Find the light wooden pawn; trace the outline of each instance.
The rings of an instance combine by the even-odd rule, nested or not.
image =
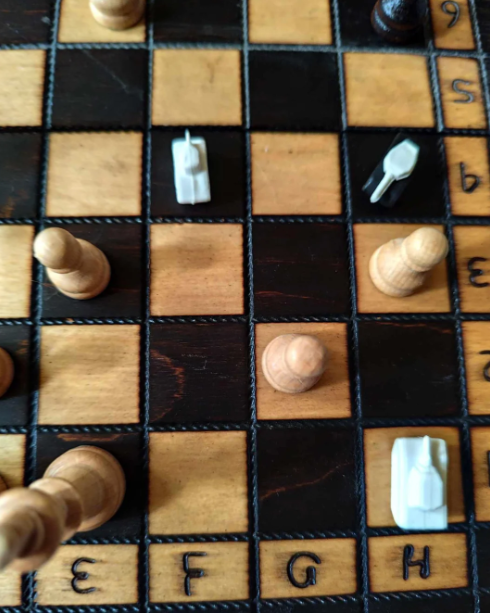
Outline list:
[[[0,495],[0,570],[8,566],[20,572],[34,571],[51,558],[60,543],[79,531],[91,530],[103,524],[117,512],[125,493],[125,477],[119,462],[109,453],[97,447],[82,446],[68,451],[56,459],[47,469],[43,478],[35,482],[28,488],[13,488]]]
[[[14,367],[12,359],[8,353],[2,348],[0,348],[0,397],[4,395],[10,386],[12,382],[14,374]]]
[[[107,28],[115,30],[124,30],[138,23],[141,19],[145,10],[145,4],[146,0],[90,0],[90,9],[95,20],[101,25]]]
[[[447,256],[448,250],[448,242],[444,234],[435,228],[425,227],[418,229],[407,237],[394,239],[383,245],[375,251],[370,260],[369,269],[371,278],[375,286],[384,294],[395,297],[404,297],[410,295],[423,284],[429,272]]]
[[[327,363],[327,351],[324,345],[317,337],[304,334],[285,334],[277,337],[268,344],[262,356],[262,367],[265,378],[274,389],[287,393],[298,393],[305,392],[316,384],[325,371]]]
[[[38,234],[34,242],[34,255],[47,269],[48,277],[56,288],[68,297],[80,300],[90,299],[100,294],[108,285],[110,278],[110,265],[102,251],[87,241],[81,239],[77,239],[64,229],[58,228],[49,228]]]
[[[4,480],[0,474],[0,494],[8,489],[7,485]]]

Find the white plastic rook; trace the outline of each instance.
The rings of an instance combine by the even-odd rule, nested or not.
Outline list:
[[[426,437],[396,439],[392,449],[391,508],[396,524],[403,529],[416,530],[439,530],[447,528],[447,471],[448,463],[447,446],[445,440]]]
[[[394,181],[407,178],[413,171],[417,163],[419,152],[419,146],[409,139],[405,139],[388,152],[384,159],[383,164],[384,176],[370,197],[372,203],[378,202]]]
[[[186,130],[184,139],[174,139],[172,142],[172,151],[174,167],[174,179],[178,204],[193,204],[207,202],[211,200],[206,144],[204,139],[200,137],[191,138],[189,131]]]

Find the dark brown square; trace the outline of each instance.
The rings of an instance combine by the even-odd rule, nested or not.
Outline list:
[[[101,249],[108,259],[111,267],[111,278],[107,288],[101,295],[89,300],[74,300],[63,295],[54,287],[45,274],[43,284],[42,316],[46,318],[83,317],[138,317],[141,313],[141,293],[142,271],[141,257],[142,245],[142,227],[138,224],[89,224],[79,225],[67,224],[58,226],[67,230],[76,237],[89,241]]]
[[[30,403],[29,396],[30,389],[29,380],[30,348],[30,342],[31,328],[27,326],[0,326],[0,347],[6,350],[13,360],[14,366],[14,377],[11,385],[7,391],[0,399],[0,426],[22,426],[27,424]]]
[[[49,36],[52,22],[51,15],[52,0],[0,0],[0,44],[23,44],[46,43],[49,41]]]
[[[445,322],[399,323],[360,322],[359,327],[359,354],[361,377],[361,394],[363,415],[367,417],[434,417],[453,416],[459,413],[458,398],[458,377],[455,334],[453,325]]]
[[[152,324],[150,336],[150,422],[154,424],[184,422],[227,422],[246,421],[249,416],[248,338],[245,324],[234,323],[208,324]]]
[[[54,127],[113,128],[142,128],[144,119],[145,97],[145,88],[147,80],[147,52],[139,49],[64,49],[57,52],[53,112],[53,123]]]
[[[245,187],[244,139],[241,133],[233,131],[219,132],[221,131],[196,129],[192,131],[192,136],[203,136],[206,142],[210,180],[211,202],[193,205],[182,205],[177,203],[174,179],[174,168],[172,156],[172,140],[184,136],[183,131],[154,131],[152,137],[152,216],[198,217],[244,217]]]
[[[315,531],[356,529],[356,513],[354,451],[354,434],[351,430],[329,429],[292,429],[259,429],[258,434],[258,471],[259,525],[261,532]]]
[[[255,313],[260,316],[274,316],[347,314],[349,308],[349,280],[345,229],[339,224],[290,223],[286,224],[255,223],[253,233],[254,275],[255,299]]]
[[[0,137],[0,217],[7,218],[33,218],[36,214],[39,185],[39,178],[42,142],[41,135],[37,133],[2,133]]]
[[[141,439],[139,434],[132,433],[116,434],[63,434],[39,433],[37,441],[37,478],[41,478],[48,465],[59,456],[70,449],[83,445],[94,445],[112,453],[122,466],[126,479],[126,493],[120,509],[112,519],[97,529],[75,536],[74,539],[81,538],[128,538],[140,536],[141,524],[146,503],[143,490],[143,469],[141,459]]]
[[[433,591],[433,596],[429,592],[426,596],[417,595],[417,613],[466,613],[473,610],[473,598],[468,594],[461,595],[434,593]],[[413,613],[414,607],[414,602],[412,598],[404,598],[400,599],[396,598],[390,599],[379,598],[370,600],[369,609],[370,613]]]

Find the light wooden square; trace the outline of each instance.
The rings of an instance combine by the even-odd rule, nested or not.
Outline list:
[[[73,216],[136,216],[141,214],[141,183],[143,138],[141,133],[60,133],[51,135],[48,178],[47,215],[64,217]]]
[[[364,443],[366,486],[367,522],[370,527],[387,527],[396,525],[392,516],[390,500],[391,494],[391,454],[393,445],[396,438],[407,437],[418,437],[427,436],[444,439],[447,443],[449,467],[447,488],[448,518],[449,523],[461,522],[465,520],[465,516],[461,464],[461,457],[459,431],[456,427],[431,427],[406,427],[365,429],[364,434]]]
[[[21,606],[22,602],[21,583],[21,575],[17,572],[8,569],[0,572],[0,607],[15,606]]]
[[[460,588],[468,586],[467,553],[466,535],[461,533],[449,534],[428,534],[411,534],[400,536],[373,537],[368,539],[370,588],[372,592],[410,591]],[[420,575],[420,566],[409,568],[409,579],[405,580],[403,574],[403,553],[406,545],[412,545],[414,549],[413,561],[423,559],[424,546],[429,546],[430,574],[425,580]]]
[[[34,226],[4,225],[0,229],[0,318],[28,318],[30,313],[32,270],[32,247],[34,235]]]
[[[482,415],[490,414],[490,322],[462,322],[466,375],[469,414]]]
[[[444,3],[439,0],[430,0],[431,17],[435,46],[439,48],[461,50],[470,50],[475,48],[474,40],[468,3],[468,0],[458,0],[457,4],[459,8],[459,18],[451,25],[454,16],[444,12],[443,7]],[[454,10],[454,6],[446,6],[446,10]]]
[[[251,43],[300,44],[307,44],[312,45],[317,44],[328,45],[332,43],[330,8],[329,0],[250,0],[249,5],[249,38]]]
[[[8,488],[19,487],[24,486],[24,473],[25,453],[26,437],[22,434],[0,434],[0,476],[3,480]]]
[[[247,463],[247,444],[246,433],[241,431],[231,431],[215,432],[200,432],[150,433],[150,532],[154,534],[188,534],[245,532],[248,528]]]
[[[485,129],[487,125],[480,78],[478,61],[474,59],[450,57],[438,57],[437,62],[445,128],[472,129]],[[470,92],[474,98],[473,102],[465,103],[458,102],[465,99],[465,95],[453,90],[455,80],[466,81],[458,85],[459,89]]]
[[[58,606],[70,605],[136,604],[138,600],[138,547],[134,545],[66,545],[59,548],[52,559],[37,572],[37,604],[42,605]],[[78,580],[77,584],[80,589],[95,588],[91,593],[79,594],[71,587],[74,576],[72,569],[73,564],[82,558],[92,559],[95,563],[81,562],[78,568],[78,572],[86,572],[90,576],[85,580]]]
[[[450,308],[450,303],[447,276],[447,266],[445,260],[432,270],[424,285],[410,296],[399,298],[388,296],[379,291],[372,282],[369,273],[369,260],[377,248],[393,239],[406,237],[421,226],[416,224],[356,224],[354,228],[358,303],[358,310],[363,313],[429,313],[448,312]],[[444,231],[443,226],[433,226],[439,230]]]
[[[346,539],[329,539],[266,541],[260,542],[260,572],[261,598],[286,598],[340,595],[353,593],[357,590],[356,555],[356,539],[344,538]],[[311,559],[307,557],[298,558],[293,567],[293,574],[297,581],[304,582],[306,578],[306,568],[312,566],[316,571],[316,584],[303,588],[295,587],[289,580],[287,572],[289,562],[294,555],[305,551],[317,555],[322,564],[317,564]]]
[[[349,126],[412,127],[431,127],[435,125],[427,58],[422,56],[398,54],[352,53],[345,53],[344,58],[348,122]]]
[[[42,328],[41,339],[40,393],[39,404],[39,424],[111,424],[136,423],[139,419],[139,373],[140,327],[135,325],[94,325],[90,326],[59,325]]]
[[[259,324],[255,326],[257,394],[257,414],[259,419],[324,419],[347,418],[351,416],[351,406],[348,367],[347,325],[342,323],[290,323],[274,324]],[[279,335],[292,333],[309,334],[318,337],[325,345],[328,351],[328,363],[326,371],[318,383],[308,391],[300,394],[289,394],[276,391],[265,379],[262,369],[262,355],[269,342]]]
[[[257,215],[341,215],[341,185],[338,134],[318,134],[254,133],[251,137],[253,213]]]
[[[0,126],[42,126],[43,95],[46,55],[44,50],[0,50]]]
[[[173,224],[151,225],[151,315],[169,316],[180,315],[221,315],[242,314],[244,309],[243,270],[243,227],[238,224]]]
[[[454,230],[459,291],[462,311],[467,312],[486,313],[490,312],[490,227],[478,226],[455,226]],[[483,259],[483,261],[470,262],[474,257]],[[473,281],[479,286],[470,283],[470,275],[473,275]],[[477,275],[474,270],[482,270],[483,274]],[[469,271],[469,266],[473,268],[473,273]]]
[[[82,43],[86,42],[101,43],[112,43],[116,42],[129,43],[145,42],[146,35],[144,19],[136,25],[125,30],[111,30],[100,25],[92,16],[87,0],[62,0],[61,7],[60,21],[58,38],[60,42],[71,43]]]
[[[490,443],[490,427],[475,427],[470,429],[471,441],[475,506],[475,515],[477,521],[490,521],[490,465],[489,461]]]
[[[153,125],[240,125],[242,121],[240,52],[236,50],[190,49],[157,49],[154,54],[153,95]]]
[[[244,542],[212,543],[156,544],[150,545],[150,602],[177,602],[246,600],[249,596],[249,544]],[[184,554],[189,552],[206,553],[205,557],[192,556],[188,558],[189,567],[204,570],[203,577],[190,580],[191,595],[187,596],[185,590],[185,580],[186,574],[183,569]]]
[[[481,216],[490,215],[490,173],[488,155],[488,142],[486,137],[468,137],[456,136],[444,138],[450,191],[451,208],[454,215]],[[464,191],[461,164],[464,164],[464,171],[466,175],[476,175],[480,181],[475,190],[470,193]],[[471,185],[473,180],[468,179]]]

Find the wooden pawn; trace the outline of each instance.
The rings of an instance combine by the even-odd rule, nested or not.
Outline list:
[[[375,251],[370,260],[369,269],[371,278],[375,286],[384,294],[395,297],[404,297],[410,295],[423,284],[429,272],[446,257],[449,249],[447,239],[442,232],[434,228],[424,227],[418,229],[407,237],[394,239],[383,245]]]
[[[144,13],[146,0],[90,0],[90,9],[95,20],[101,25],[107,28],[115,30],[124,30],[138,23],[141,19]]]
[[[48,228],[37,235],[34,244],[34,255],[47,269],[48,277],[56,288],[68,297],[80,300],[90,299],[100,294],[108,285],[110,278],[110,265],[102,251],[87,241],[76,238],[64,229],[58,228]]]
[[[10,386],[12,382],[14,374],[14,367],[12,359],[8,353],[2,348],[0,348],[0,397],[4,395]]]
[[[125,491],[125,477],[119,462],[109,453],[99,448],[90,446],[81,446],[68,451],[56,459],[47,469],[42,479],[35,482],[28,488],[13,488],[0,495],[0,570],[8,566],[20,572],[34,571],[51,558],[61,542],[69,538],[79,531],[91,530],[103,524],[115,514],[123,499]]]
[[[279,391],[287,393],[298,393],[305,392],[316,384],[326,369],[327,361],[327,351],[324,345],[317,337],[304,334],[285,334],[277,337],[268,344],[262,356],[262,367],[264,375],[270,385]]]

